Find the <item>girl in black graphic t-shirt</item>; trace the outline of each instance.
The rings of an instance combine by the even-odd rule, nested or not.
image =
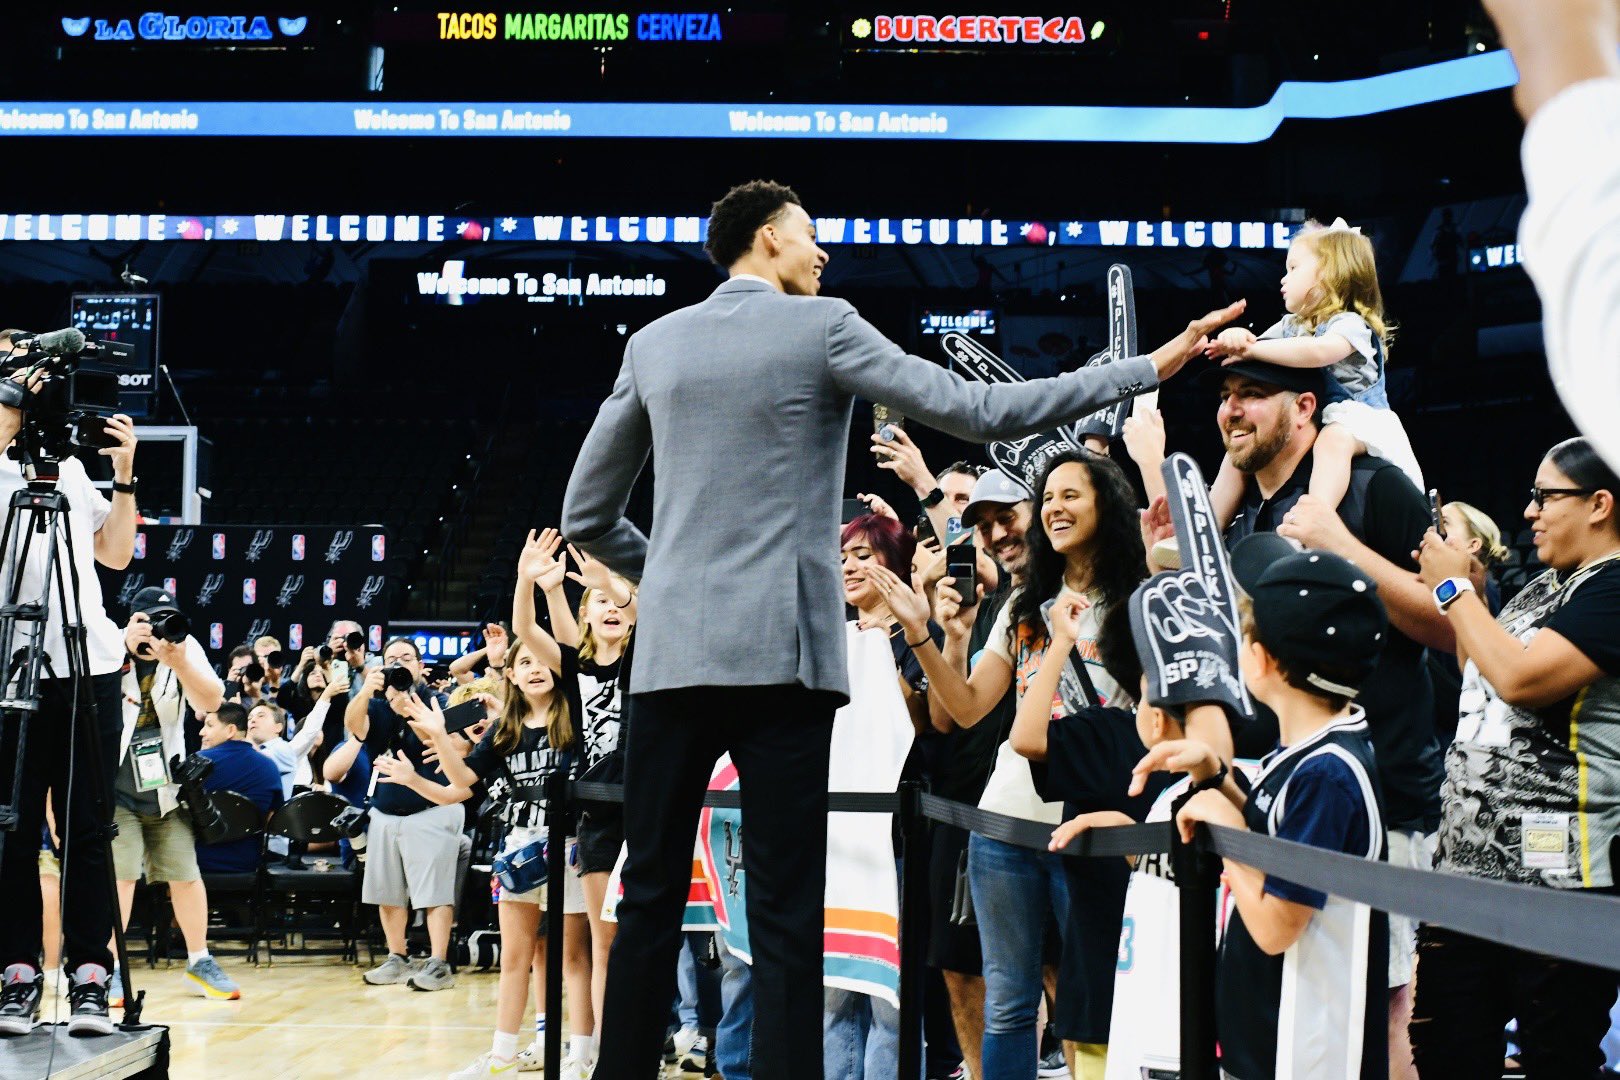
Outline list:
[[[511,853],[545,836],[545,800],[525,798],[525,788],[543,785],[548,776],[559,771],[574,773],[577,760],[579,701],[576,650],[559,644],[533,622],[532,581],[520,571],[513,623],[517,641],[507,656],[507,693],[499,718],[464,760],[456,751],[453,738],[445,734],[442,715],[423,706],[413,709],[412,728],[433,741],[452,792],[463,793],[483,781],[509,829],[502,850]],[[517,1058],[517,1037],[526,1010],[531,970],[545,966],[545,943],[538,935],[545,886],[520,894],[502,893],[498,907],[501,932],[501,970],[493,1048],[464,1075],[489,1075]],[[564,971],[570,1002],[587,1002],[589,981],[588,929],[584,917],[564,913]],[[588,1007],[570,1009],[576,1043],[589,1037],[594,1019]],[[576,1053],[589,1054],[589,1046],[576,1046]],[[552,837],[549,842],[566,843],[566,837]]]

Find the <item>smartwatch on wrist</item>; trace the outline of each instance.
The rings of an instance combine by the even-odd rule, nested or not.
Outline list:
[[[942,488],[936,485],[929,493],[921,498],[920,503],[924,509],[930,509],[940,504],[946,498]]]
[[[1476,592],[1475,587],[1470,579],[1463,577],[1452,577],[1443,581],[1436,586],[1433,591],[1434,600],[1439,611],[1444,614],[1455,601],[1466,592]]]
[[[135,495],[139,477],[132,477],[131,481],[126,484],[115,479],[112,484],[112,490],[116,493]]]

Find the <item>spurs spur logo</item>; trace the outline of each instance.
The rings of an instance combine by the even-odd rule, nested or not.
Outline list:
[[[334,564],[338,562],[346,550],[351,546],[354,536],[353,530],[340,530],[335,532],[326,552],[325,558],[328,563]]]
[[[246,640],[250,642],[258,638],[269,634],[271,627],[271,620],[268,618],[254,619],[247,633]]]
[[[209,606],[225,583],[225,575],[221,573],[212,573],[206,575],[197,597],[197,604],[200,608]]]
[[[172,537],[167,552],[167,559],[172,562],[180,559],[192,542],[195,529],[182,529],[176,531]]]
[[[119,590],[118,599],[119,604],[127,607],[132,601],[136,593],[140,590],[144,583],[144,574],[130,574],[125,580]]]
[[[356,602],[358,607],[365,609],[369,608],[383,590],[386,580],[383,575],[368,575],[360,591]]]
[[[273,531],[268,529],[256,530],[245,557],[248,562],[257,562],[262,554],[269,546],[275,537]]]
[[[741,825],[728,820],[722,822],[723,836],[723,856],[726,868],[725,873],[725,886],[729,896],[739,896],[739,872],[743,866]]]
[[[305,582],[305,576],[301,574],[289,574],[284,579],[279,591],[276,603],[282,607],[288,607],[301,590]]]

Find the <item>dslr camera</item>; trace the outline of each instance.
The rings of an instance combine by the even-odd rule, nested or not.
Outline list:
[[[415,677],[402,665],[397,663],[388,665],[382,668],[384,686],[385,690],[390,688],[402,693],[409,693],[415,685]]]
[[[156,639],[175,644],[183,644],[190,633],[190,625],[188,616],[177,608],[172,606],[151,609],[148,613],[151,634]],[[139,650],[143,659],[150,658],[151,654],[149,646]]]
[[[214,762],[200,754],[194,754],[182,759],[177,755],[170,759],[170,779],[179,786],[178,800],[188,811],[197,841],[206,844],[216,842],[228,833],[229,827],[203,787],[204,781],[214,768]]]

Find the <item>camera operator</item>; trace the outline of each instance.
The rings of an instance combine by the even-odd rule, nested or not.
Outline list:
[[[186,756],[182,717],[186,703],[199,715],[217,710],[224,701],[222,682],[210,667],[201,644],[186,632],[172,595],[151,586],[135,594],[124,639],[131,660],[122,678],[122,731],[116,780],[114,818],[119,830],[113,842],[121,921],[127,927],[136,881],[144,874],[149,883],[167,882],[171,905],[188,950],[186,977],[206,997],[235,1000],[241,995],[237,986],[210,956],[206,940],[208,908],[189,815],[178,807],[178,787],[170,775],[168,761]],[[115,971],[110,995],[113,1006],[122,1004],[122,981]]]
[[[264,700],[273,702],[285,711],[292,713],[295,679],[284,677],[290,661],[279,639],[269,635],[257,638],[253,644],[254,657],[265,671],[265,676],[260,689],[260,696]]]
[[[402,784],[385,784],[373,789],[361,902],[377,905],[390,953],[384,963],[363,976],[372,986],[407,982],[417,990],[439,990],[455,985],[447,960],[458,882],[457,872],[465,813],[457,804],[437,805]],[[413,641],[397,637],[385,645],[382,667],[367,671],[363,679],[351,680],[359,687],[345,710],[345,724],[352,738],[362,740],[372,762],[398,750],[421,776],[438,784],[448,783],[439,767],[424,760],[425,746],[406,722],[413,694],[423,702],[445,707],[445,698],[423,682],[422,662]],[[406,929],[410,908],[425,909],[432,956],[418,968],[407,958]]]
[[[69,978],[69,1034],[109,1033],[112,1029],[106,998],[113,958],[107,944],[113,930],[114,899],[109,887],[107,831],[113,810],[104,802],[115,774],[121,715],[119,677],[125,654],[121,632],[105,612],[95,561],[116,570],[127,566],[133,555],[136,516],[133,459],[137,440],[132,421],[122,414],[108,419],[105,430],[118,444],[99,453],[111,459],[115,483],[110,502],[93,486],[81,462],[71,457],[61,461],[56,489],[67,498],[73,550],[61,550],[63,574],[77,573],[88,664],[85,681],[75,688],[63,626],[73,616],[52,599],[43,639],[47,665],[41,675],[39,708],[31,717],[22,761],[0,762],[8,782],[16,768],[21,776],[16,829],[6,836],[0,868],[0,894],[5,914],[0,920],[0,1034],[27,1034],[40,1007],[44,981],[39,969],[42,931],[38,844],[48,789],[63,842],[63,955]],[[43,591],[47,547],[36,543],[21,570],[20,598],[37,599]],[[7,503],[26,483],[20,463],[9,455],[0,459],[0,495]],[[24,427],[23,411],[0,404],[0,444],[10,449]],[[9,358],[5,353],[15,330],[0,335],[0,362]],[[27,388],[36,393],[43,380],[35,374]]]
[[[266,674],[264,668],[255,657],[251,648],[246,645],[238,645],[229,653],[224,681],[224,691],[226,699],[236,701],[249,710],[263,699],[262,687]]]
[[[353,673],[360,673],[369,669],[382,666],[383,661],[368,654],[366,637],[362,627],[352,620],[340,620],[333,623],[328,635],[328,645],[335,659],[346,662]],[[349,698],[351,702],[359,695],[363,682],[359,674],[353,674],[349,682]]]

